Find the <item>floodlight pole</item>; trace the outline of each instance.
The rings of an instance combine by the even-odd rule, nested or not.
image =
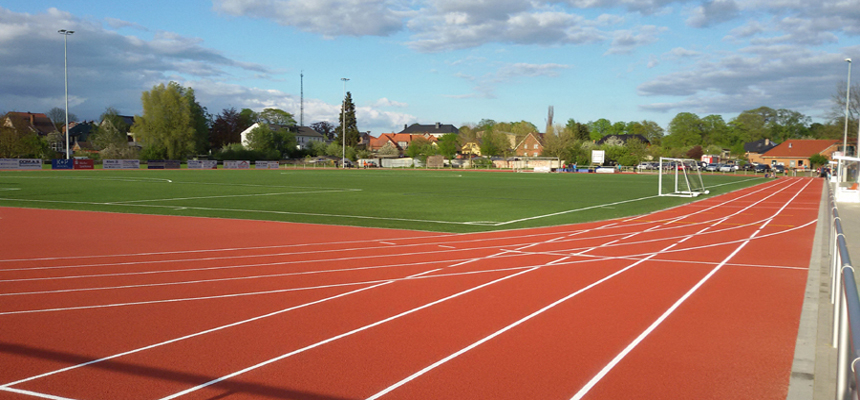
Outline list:
[[[345,83],[350,80],[347,78],[340,78],[343,82],[343,90],[342,113],[342,126],[343,130],[342,135],[342,169],[345,169],[346,165],[345,164],[345,158],[346,136],[346,132],[345,117],[346,113],[345,106],[346,108],[345,99],[346,101],[345,92]]]
[[[852,62],[851,58],[846,58],[845,60],[848,64],[847,86],[846,91],[846,100],[845,117],[845,121],[843,143],[843,156],[847,156],[847,140],[848,126],[849,116],[850,94],[850,90],[851,68]]]
[[[66,29],[62,29],[57,32],[64,35],[64,70],[65,92],[65,149],[66,159],[70,158],[69,140],[69,136],[68,97],[68,79],[67,46],[67,38],[75,32]]]

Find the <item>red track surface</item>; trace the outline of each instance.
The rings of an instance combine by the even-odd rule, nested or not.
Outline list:
[[[0,208],[0,399],[267,399],[523,399],[714,398],[783,399],[786,395],[821,189],[818,180],[784,179],[650,215],[592,224],[462,235],[248,221]]]

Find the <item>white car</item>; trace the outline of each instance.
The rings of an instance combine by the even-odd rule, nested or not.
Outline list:
[[[724,164],[719,169],[720,172],[733,172],[737,170],[737,166],[736,165]]]

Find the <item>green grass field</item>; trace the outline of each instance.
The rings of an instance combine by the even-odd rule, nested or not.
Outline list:
[[[0,172],[0,206],[249,219],[455,232],[471,232],[577,223],[642,214],[682,204],[693,199],[657,196],[657,176],[652,174],[550,174],[441,170],[203,170],[144,170],[122,171],[93,170],[89,171],[58,171]],[[760,176],[707,175],[702,177],[712,196],[764,182]]]

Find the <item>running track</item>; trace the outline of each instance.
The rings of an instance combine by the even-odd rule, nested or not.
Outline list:
[[[380,399],[785,399],[822,186],[817,179],[787,178],[654,214],[597,223],[472,234],[446,234],[252,221],[4,208],[0,212],[0,399],[306,399],[311,400]]]

